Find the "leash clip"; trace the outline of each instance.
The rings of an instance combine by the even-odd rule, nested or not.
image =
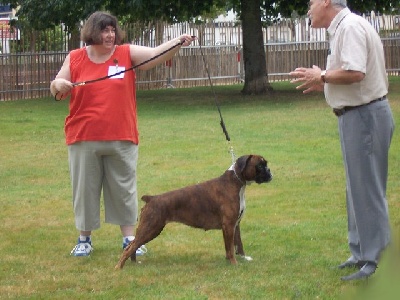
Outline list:
[[[229,151],[231,155],[232,159],[232,164],[235,164],[236,160],[236,156],[235,156],[233,148],[230,142],[228,142],[229,144]]]

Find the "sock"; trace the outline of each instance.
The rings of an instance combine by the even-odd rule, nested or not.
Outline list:
[[[79,238],[80,241],[85,242],[87,238],[89,238],[89,242],[91,242],[91,235],[87,236],[84,236],[80,235]]]

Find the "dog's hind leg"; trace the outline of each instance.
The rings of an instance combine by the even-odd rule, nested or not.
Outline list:
[[[136,231],[135,238],[127,247],[122,254],[120,259],[118,263],[115,267],[117,269],[122,269],[127,259],[130,257],[132,261],[136,261],[136,251],[140,246],[145,244],[152,240],[160,234],[165,226],[166,225],[165,218],[164,219],[155,211],[150,207],[146,205],[143,208],[141,212],[140,221]]]
[[[138,250],[139,246],[137,246],[136,240],[134,240],[125,248],[116,266],[115,265],[115,269],[122,269],[126,261],[130,256],[132,260],[132,254],[134,253],[135,255],[137,248]],[[135,256],[134,256],[135,258],[137,257]]]
[[[137,246],[137,247],[134,252],[131,253],[131,258],[134,262],[136,259],[136,250],[142,245],[144,245],[149,242],[155,238],[161,233],[164,228],[166,224],[158,219],[151,216],[145,219],[143,217],[142,215],[140,223],[137,228],[135,236],[135,240],[134,240]]]
[[[141,246],[152,240],[159,235],[165,226],[165,223],[163,226],[153,227],[145,221],[146,224],[142,224],[143,222],[141,222],[137,229],[135,238],[124,250],[121,256],[119,261],[115,267],[115,269],[122,269],[127,259],[130,257],[132,261],[136,261],[136,250]]]

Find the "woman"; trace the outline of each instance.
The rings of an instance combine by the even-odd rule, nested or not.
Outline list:
[[[55,79],[51,82],[50,91],[59,100],[64,99],[70,94],[69,114],[65,121],[65,133],[68,150],[76,228],[80,231],[79,241],[70,253],[75,256],[89,256],[92,250],[91,232],[100,227],[100,197],[103,190],[106,223],[119,224],[123,239],[123,249],[134,239],[134,227],[138,218],[138,209],[136,185],[136,170],[138,155],[138,136],[136,103],[135,74],[134,70],[121,73],[107,79],[80,86],[72,84],[115,74],[151,59],[157,57],[139,67],[144,70],[149,69],[169,59],[183,46],[188,46],[194,38],[186,34],[154,48],[127,44],[121,44],[124,36],[115,17],[107,12],[95,12],[86,21],[81,32],[81,39],[87,46],[74,50],[69,53]],[[143,255],[146,251],[144,246],[138,249],[137,255]]]

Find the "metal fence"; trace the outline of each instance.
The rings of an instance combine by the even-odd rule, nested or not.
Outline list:
[[[186,32],[197,36],[199,40],[195,42],[194,46],[181,48],[172,60],[147,71],[137,70],[137,89],[156,89],[172,87],[188,87],[209,85],[208,78],[201,53],[203,53],[214,84],[232,84],[242,82],[245,77],[242,56],[241,26],[235,22],[196,25],[187,23],[171,25],[165,24],[139,24],[124,26],[129,42],[152,46]],[[8,40],[10,49],[15,49],[14,53],[0,54],[0,101],[44,97],[49,96],[49,85],[57,73],[70,49],[79,47],[79,39],[75,36],[67,34],[58,27],[52,31],[38,33],[34,32],[13,32],[18,38]],[[299,66],[310,66],[314,64],[324,68],[329,45],[326,39],[326,31],[309,28],[305,19],[281,22],[281,24],[264,29],[264,34],[267,68],[269,80],[288,80],[288,72]],[[380,20],[379,30],[384,47],[387,71],[392,75],[400,75],[400,30],[396,23],[396,16],[382,17],[370,21],[375,24]],[[54,48],[58,51],[47,51]],[[160,28],[157,33],[156,28]]]

